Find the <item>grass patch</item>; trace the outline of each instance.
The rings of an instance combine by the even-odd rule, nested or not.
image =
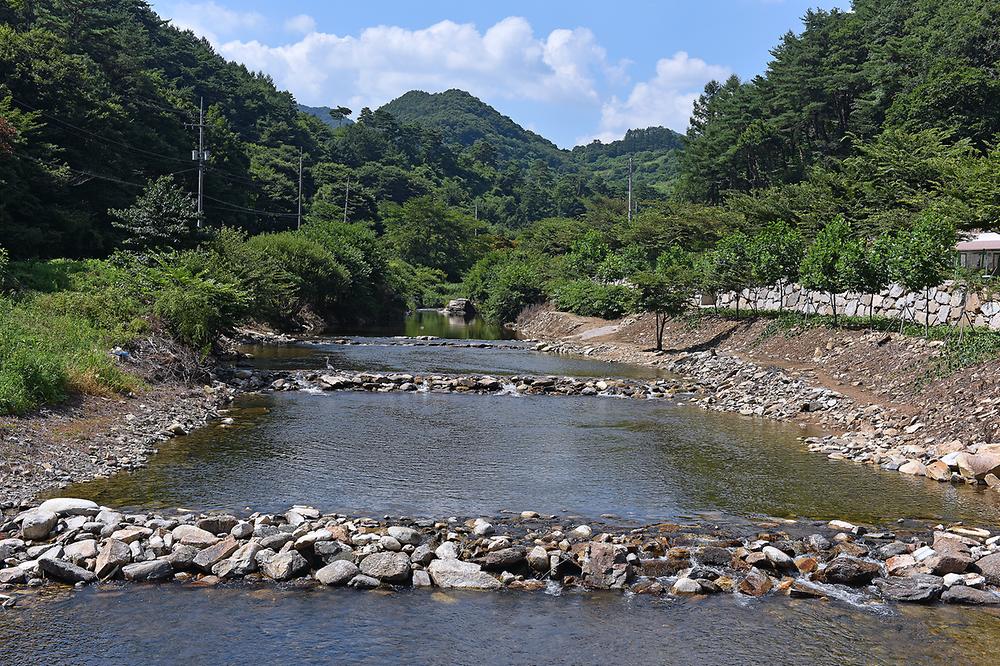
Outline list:
[[[110,331],[100,329],[80,315],[64,313],[53,307],[46,295],[36,295],[17,302],[9,298],[0,298],[0,413],[21,414],[43,405],[60,402],[73,393],[108,394],[132,389],[138,384],[135,378],[117,368],[108,351],[115,338]]]

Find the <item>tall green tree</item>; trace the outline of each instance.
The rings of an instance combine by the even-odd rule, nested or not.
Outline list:
[[[152,250],[180,249],[193,245],[197,240],[197,223],[199,218],[196,202],[193,196],[175,183],[171,176],[163,176],[149,182],[142,193],[129,208],[110,210],[114,226],[124,234],[122,246],[130,250],[141,252]]]
[[[912,292],[923,294],[925,305],[925,335],[929,334],[930,318],[930,290],[942,284],[954,270],[956,233],[954,223],[933,210],[927,210],[918,216],[911,229],[902,232],[896,237],[891,264],[891,273],[894,280]]]
[[[847,290],[849,285],[850,267],[847,259],[857,252],[858,241],[853,237],[849,224],[842,218],[836,218],[829,223],[816,237],[805,253],[800,270],[800,282],[804,288],[826,292],[830,300],[835,326],[838,322],[837,295]]]

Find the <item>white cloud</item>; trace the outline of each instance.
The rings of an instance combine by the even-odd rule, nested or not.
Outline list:
[[[258,27],[263,24],[263,16],[256,12],[245,12],[228,9],[210,0],[206,2],[181,2],[171,5],[164,13],[170,16],[170,22],[179,29],[188,29],[216,44],[221,39],[235,36],[241,31]]]
[[[216,45],[225,56],[272,75],[280,87],[288,88],[303,102],[313,104],[345,103],[353,108],[379,105],[414,88],[434,91],[459,87],[481,97],[547,101],[570,101],[600,105],[596,76],[615,69],[606,60],[606,54],[589,29],[558,29],[543,37],[536,36],[527,19],[509,16],[481,33],[473,24],[442,21],[423,29],[413,30],[389,25],[367,28],[355,37],[312,31],[292,43],[273,47],[257,41],[233,40]]]
[[[346,105],[356,111],[365,106],[376,108],[413,88],[434,92],[457,87],[495,104],[505,100],[540,104],[573,117],[574,133],[591,117],[600,116],[598,129],[580,142],[598,138],[607,142],[621,137],[627,129],[661,125],[685,131],[693,103],[708,80],[729,76],[729,70],[692,57],[682,51],[658,61],[654,78],[637,83],[622,99],[612,91],[628,91],[630,59],[612,62],[590,28],[558,28],[539,36],[524,17],[508,17],[481,31],[476,25],[445,20],[419,30],[381,24],[344,36],[318,30],[314,17],[302,13],[277,24],[292,35],[285,44],[271,45],[245,35],[274,30],[258,12],[231,10],[211,0],[202,3],[186,0],[170,4],[161,10],[177,27],[189,29],[207,38],[223,56],[269,74],[280,88],[290,90],[300,102],[313,105]],[[516,118],[523,125],[529,125],[530,118]]]
[[[669,58],[660,59],[657,63],[655,76],[650,80],[637,83],[624,101],[614,96],[602,106],[600,130],[594,138],[609,141],[621,138],[628,129],[662,125],[682,132],[686,130],[694,102],[699,96],[707,82],[714,79],[723,80],[732,73],[728,68],[709,64],[698,58],[692,58],[686,52],[680,51]]]
[[[308,34],[315,31],[317,26],[315,19],[311,16],[306,14],[299,14],[284,21],[284,29],[288,32],[304,34]]]

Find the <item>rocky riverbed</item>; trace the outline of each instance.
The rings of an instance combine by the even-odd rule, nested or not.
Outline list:
[[[233,386],[217,381],[196,388],[175,384],[164,385],[140,397],[110,401],[91,400],[83,405],[43,412],[32,417],[9,419],[0,430],[0,507],[9,508],[34,497],[45,490],[74,482],[102,477],[143,466],[163,442],[203,426],[211,419],[225,418],[222,410],[237,392]]]
[[[256,371],[250,380],[242,385],[242,390],[283,391],[307,390],[312,391],[332,391],[345,390],[375,392],[418,392],[535,395],[597,396],[642,399],[672,399],[679,394],[689,393],[695,389],[690,383],[671,379],[647,381],[619,378],[583,378],[552,376],[465,374],[437,374],[384,373],[340,371],[330,369],[326,372],[304,371]]]
[[[394,519],[325,514],[309,506],[294,506],[282,514],[123,513],[82,499],[58,498],[4,513],[0,522],[0,605],[15,606],[19,595],[46,585],[90,585],[120,579],[136,584],[168,582],[206,586],[228,582],[344,586],[360,589],[390,589],[401,586],[454,589],[547,591],[554,594],[567,587],[620,590],[627,593],[678,596],[729,594],[747,597],[770,595],[839,600],[862,605],[941,602],[974,605],[1000,605],[1000,537],[982,528],[904,523],[887,528],[872,528],[835,520],[828,523],[769,521],[728,526],[694,523],[662,523],[640,526],[571,523],[530,511],[498,518]]]

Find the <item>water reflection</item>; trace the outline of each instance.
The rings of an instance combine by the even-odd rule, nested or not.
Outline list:
[[[303,501],[322,508],[356,513],[435,516],[496,514],[502,510],[533,510],[595,518],[607,512],[642,522],[708,510],[741,516],[757,514],[876,522],[903,517],[995,523],[1000,517],[996,495],[829,460],[808,452],[797,438],[803,432],[794,426],[648,401],[577,397],[529,397],[440,394],[345,393],[319,394],[278,394],[242,403],[259,410],[249,415],[234,414],[238,428],[211,427],[166,444],[145,469],[61,491],[112,505],[277,510]]]
[[[450,339],[499,340],[514,339],[514,333],[499,324],[488,322],[479,316],[471,317],[453,316],[435,309],[421,309],[410,313],[401,322],[375,327],[367,327],[363,329],[353,329],[347,328],[331,332],[337,335],[394,336],[400,335],[413,337],[428,336]]]

